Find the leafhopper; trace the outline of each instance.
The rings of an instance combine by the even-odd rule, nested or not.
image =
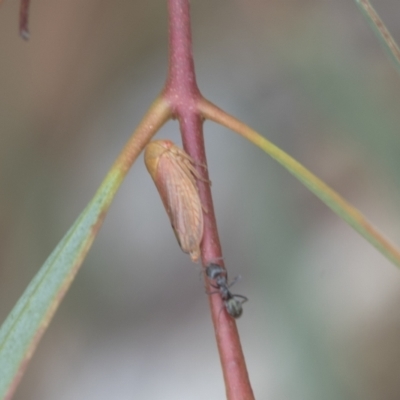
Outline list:
[[[182,149],[178,147],[172,142],[168,140],[159,140],[149,143],[146,147],[144,157],[146,166],[157,188],[170,220],[174,232],[182,251],[189,254],[193,262],[197,262],[200,256],[200,246],[203,234],[203,210],[196,183],[196,179],[202,179],[195,168],[193,159]]]

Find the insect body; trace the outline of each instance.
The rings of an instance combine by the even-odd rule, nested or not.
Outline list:
[[[196,178],[201,179],[200,175],[194,167],[194,161],[187,153],[168,140],[157,140],[148,144],[145,150],[145,164],[157,188],[169,217],[174,232],[182,251],[190,254],[192,261],[197,262],[200,256],[200,245],[203,235],[203,210],[196,183]]]
[[[228,313],[234,318],[239,318],[242,314],[243,311],[242,304],[248,300],[245,296],[240,295],[236,294],[232,294],[229,289],[237,280],[237,278],[232,282],[228,285],[227,278],[227,274],[225,269],[220,266],[216,264],[211,264],[206,267],[206,274],[210,279],[215,280],[215,285],[211,285],[216,288],[220,294],[223,301],[224,301],[225,307]]]

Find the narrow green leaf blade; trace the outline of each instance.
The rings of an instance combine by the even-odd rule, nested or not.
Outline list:
[[[100,227],[110,200],[110,195],[115,192],[115,184],[119,177],[115,174],[106,184],[102,186],[94,198],[78,218],[33,279],[0,329],[0,399],[9,398],[23,373],[24,367],[29,360],[40,338],[83,261]]]
[[[282,150],[245,124],[225,112],[203,98],[199,106],[204,117],[227,127],[247,139],[268,154],[285,168],[339,216],[351,226],[395,265],[400,268],[400,250],[381,234],[360,212],[337,193],[293,158]]]
[[[0,400],[10,400],[41,337],[49,324],[52,317],[73,280],[102,224],[114,196],[130,168],[151,138],[171,116],[171,110],[168,102],[162,97],[158,97],[152,104],[112,167],[92,200],[78,218],[38,272],[29,285],[3,324],[0,329]]]
[[[400,50],[397,44],[381,19],[369,1],[370,0],[355,0],[357,5],[367,20],[377,36],[380,39],[381,43],[387,52],[397,68],[400,73]]]

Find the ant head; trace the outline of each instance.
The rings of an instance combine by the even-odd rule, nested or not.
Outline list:
[[[222,267],[216,264],[214,264],[212,263],[206,267],[206,275],[211,279],[215,280],[218,276],[222,275],[226,275],[226,270]]]

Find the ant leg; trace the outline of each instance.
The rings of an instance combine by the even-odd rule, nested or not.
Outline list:
[[[216,264],[217,261],[220,261],[224,259],[224,257],[219,257],[215,259],[212,259],[209,265],[214,264]]]
[[[233,294],[232,297],[238,298],[242,299],[241,304],[242,304],[248,301],[248,298],[242,295],[237,294]]]
[[[216,289],[219,289],[215,291],[206,291],[208,290],[204,291],[207,293],[206,294],[210,295],[220,293],[219,288],[219,287],[210,283],[210,286]]]
[[[239,275],[235,277],[232,282],[228,285],[226,286],[229,288],[232,286],[241,279],[241,275]]]

